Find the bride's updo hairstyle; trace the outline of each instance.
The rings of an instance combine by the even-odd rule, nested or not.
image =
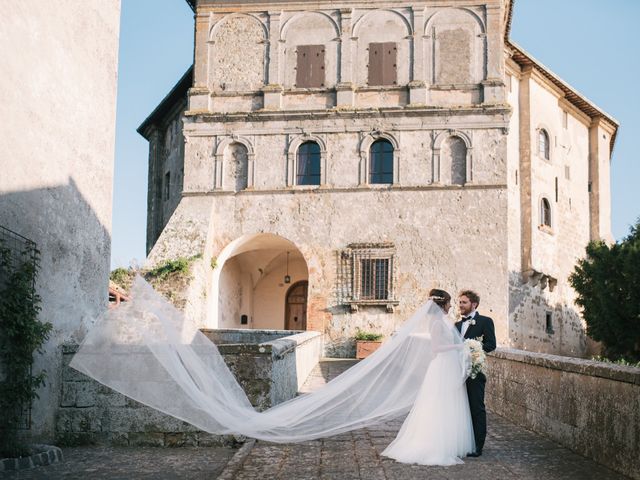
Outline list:
[[[444,309],[446,305],[452,298],[450,294],[443,290],[439,289],[432,289],[429,293],[429,298],[435,303],[439,306]]]

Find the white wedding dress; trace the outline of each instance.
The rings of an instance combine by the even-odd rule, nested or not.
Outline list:
[[[466,361],[462,338],[453,325],[449,326],[444,321],[432,323],[430,335],[433,349],[436,356],[429,366],[414,404],[395,440],[381,454],[399,462],[445,466],[463,463],[460,458],[475,450],[474,434],[465,383],[466,373]]]
[[[464,390],[467,357],[460,348],[461,338],[456,338],[441,309],[431,300],[420,308],[375,353],[312,393],[299,396],[262,412],[255,410],[215,345],[199,329],[199,325],[188,319],[139,276],[131,291],[132,301],[105,312],[88,334],[71,362],[72,367],[130,398],[187,422],[204,431],[215,434],[237,434],[267,441],[285,443],[312,440],[382,423],[405,415],[415,405],[397,440],[389,449],[401,461],[450,463],[454,457],[472,450],[468,435],[470,423]],[[400,455],[400,450],[406,450],[406,458]]]

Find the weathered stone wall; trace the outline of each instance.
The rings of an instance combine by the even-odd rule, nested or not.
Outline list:
[[[488,408],[522,426],[549,437],[579,453],[633,478],[640,479],[640,458],[637,453],[640,446],[640,369],[606,364],[600,362],[506,349],[499,349],[490,356],[486,398]]]
[[[62,349],[62,378],[59,405],[56,406],[55,433],[56,440],[62,444],[69,445],[93,443],[102,444],[139,446],[206,446],[232,443],[235,437],[215,435],[200,431],[194,426],[139,403],[99,383],[70,367],[69,363],[77,350],[78,345],[64,345]],[[252,405],[261,411],[294,397],[320,358],[322,351],[322,335],[316,332],[304,332],[292,335],[290,331],[203,331],[217,343],[225,361],[246,393]]]
[[[54,417],[62,380],[60,370],[51,366],[60,364],[60,344],[69,341],[79,341],[102,310],[106,308],[109,270],[116,107],[116,99],[120,5],[120,0],[89,0],[80,5],[74,0],[47,2],[27,0],[3,4],[0,20],[0,42],[5,45],[0,83],[3,99],[0,103],[0,115],[3,119],[3,134],[0,138],[2,173],[0,177],[0,224],[34,241],[41,252],[41,268],[35,288],[42,299],[40,319],[54,325],[50,340],[45,344],[43,354],[35,356],[34,373],[47,369],[46,384],[38,391],[39,397],[33,404],[31,433],[34,441],[51,442],[54,432]]]

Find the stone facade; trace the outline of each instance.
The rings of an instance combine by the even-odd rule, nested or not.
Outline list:
[[[47,371],[46,381],[32,407],[31,441],[51,441],[54,434],[54,418],[62,383],[60,345],[68,341],[80,341],[100,313],[106,308],[111,237],[112,192],[115,138],[116,100],[120,6],[120,0],[90,0],[79,4],[74,0],[47,2],[27,0],[4,4],[0,24],[0,41],[7,47],[3,51],[3,73],[0,77],[0,89],[3,93],[0,114],[4,120],[0,146],[2,153],[0,181],[0,224],[34,241],[41,253],[41,267],[35,288],[42,299],[40,319],[53,324],[53,331],[41,354],[35,356],[34,372]]]
[[[640,396],[640,368],[612,365],[599,362],[514,350],[500,349],[490,355],[487,388],[487,407],[523,427],[544,435],[581,454],[632,478],[640,479],[640,461],[637,454],[640,436],[640,409],[638,403]]]
[[[149,265],[180,256],[202,255],[194,280],[188,288],[185,311],[205,327],[283,329],[293,321],[326,334],[327,355],[352,356],[357,328],[391,334],[425,299],[430,288],[441,287],[453,292],[470,287],[481,293],[481,311],[495,318],[498,340],[502,345],[574,355],[586,355],[589,346],[566,278],[589,239],[609,238],[608,162],[617,124],[508,41],[512,4],[506,0],[488,0],[471,5],[455,0],[443,2],[377,1],[314,2],[222,1],[200,0],[195,8],[195,58],[190,89],[180,83],[138,130],[150,141]],[[166,125],[183,116],[184,153],[179,145],[167,146]],[[308,159],[301,151],[312,144],[317,177],[305,177]],[[550,158],[539,159],[536,140],[543,130]],[[182,186],[161,184],[167,175],[181,179]],[[539,210],[544,203],[549,224],[541,226]],[[378,176],[379,158],[386,158],[384,178]],[[386,157],[377,153],[378,146],[393,152]]]

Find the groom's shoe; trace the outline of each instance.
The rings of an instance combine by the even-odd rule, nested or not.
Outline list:
[[[467,457],[480,457],[482,454],[482,450],[478,450],[467,454]]]

